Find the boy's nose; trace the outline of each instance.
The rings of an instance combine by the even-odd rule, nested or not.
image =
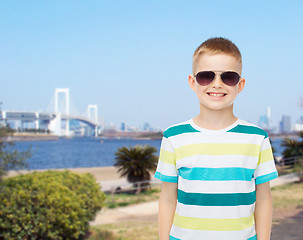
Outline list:
[[[212,82],[212,86],[215,87],[222,87],[223,83],[221,79],[221,76],[218,74],[216,74],[214,80]]]

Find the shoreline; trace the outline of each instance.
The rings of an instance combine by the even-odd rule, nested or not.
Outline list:
[[[47,134],[39,134],[41,133],[33,134],[27,134],[29,133],[23,134],[19,133],[15,133],[12,135],[10,135],[3,138],[3,141],[6,142],[13,142],[37,141],[51,141],[58,140],[59,138],[58,136]]]
[[[9,177],[18,176],[16,175],[31,173],[36,171],[39,172],[43,171],[52,170],[61,171],[68,170],[72,172],[83,174],[85,173],[89,173],[93,175],[96,179],[96,181],[120,180],[125,178],[121,178],[117,168],[113,166],[109,166],[107,167],[100,167],[80,168],[74,168],[58,169],[54,169],[34,170],[27,170],[13,171],[9,171],[5,177]]]

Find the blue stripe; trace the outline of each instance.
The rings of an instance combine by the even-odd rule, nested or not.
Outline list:
[[[178,177],[176,176],[170,176],[164,175],[159,172],[156,172],[155,174],[155,178],[156,178],[164,182],[172,182],[177,183],[178,181]]]
[[[186,168],[184,167],[179,169],[179,175],[183,178],[187,180],[192,180],[213,181],[228,181],[235,180],[246,181],[250,181],[252,180],[255,169],[237,168],[238,167],[230,168]]]
[[[263,138],[267,138],[268,136],[267,132],[260,128],[253,126],[242,125],[238,125],[232,129],[227,131],[228,132],[243,133],[248,134],[252,134],[261,135],[265,137]]]
[[[169,238],[169,240],[180,240],[182,239],[176,238],[170,235]]]
[[[257,235],[254,235],[254,236],[247,239],[248,240],[257,240]]]
[[[195,193],[191,193],[185,192],[179,189],[178,192],[178,202],[188,205],[205,206],[230,206],[249,205],[253,204],[256,200],[256,195],[255,191],[247,193],[227,193],[215,194]]]
[[[272,180],[278,177],[278,173],[276,172],[275,172],[261,176],[257,177],[255,183],[256,185],[271,181]]]

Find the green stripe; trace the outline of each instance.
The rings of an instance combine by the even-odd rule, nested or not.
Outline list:
[[[168,138],[169,137],[175,136],[180,134],[194,132],[199,132],[199,131],[195,129],[189,124],[182,124],[184,125],[179,125],[168,128],[165,132],[164,130],[164,137]]]
[[[257,235],[254,235],[254,236],[247,239],[248,240],[257,240]]]
[[[238,125],[232,129],[226,132],[244,133],[248,134],[252,134],[261,135],[265,137],[263,138],[267,138],[268,136],[267,132],[257,127],[251,126],[242,125]]]
[[[255,191],[248,193],[228,193],[216,194],[194,193],[188,193],[181,190],[178,190],[178,202],[188,205],[207,206],[230,206],[249,205],[253,204],[256,200],[256,196]]]

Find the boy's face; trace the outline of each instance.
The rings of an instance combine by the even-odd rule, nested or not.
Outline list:
[[[240,77],[239,83],[234,86],[230,86],[225,84],[221,79],[220,75],[223,72],[230,71],[237,72],[241,77],[241,64],[233,57],[228,55],[222,54],[211,55],[209,54],[204,54],[198,59],[194,73],[195,75],[199,72],[204,71],[212,71],[216,73],[214,80],[209,84],[204,86],[197,83],[196,78],[192,75],[189,76],[189,84],[192,90],[195,91],[198,97],[200,105],[200,109],[219,110],[224,110],[228,109],[233,110],[232,106],[237,96],[243,89],[245,84],[245,79]]]

